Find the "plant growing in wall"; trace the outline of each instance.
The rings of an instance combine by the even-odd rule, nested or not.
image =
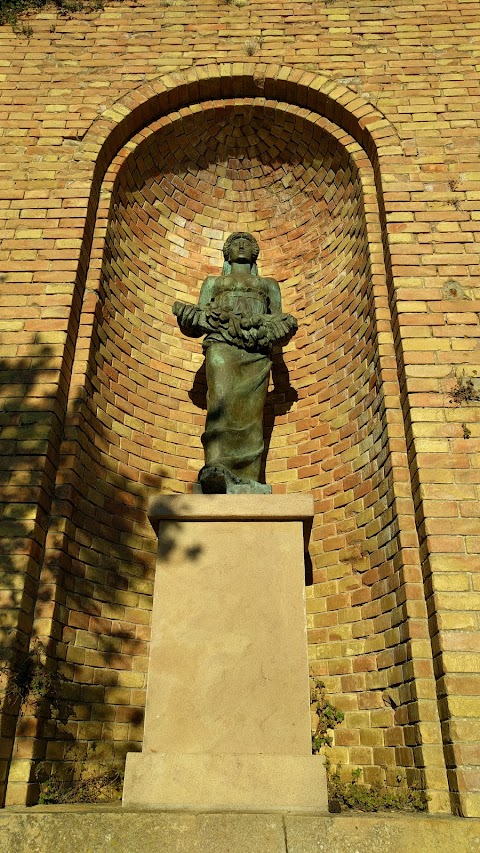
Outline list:
[[[368,786],[360,782],[361,768],[350,769],[350,778],[345,779],[341,773],[341,765],[333,770],[327,757],[325,763],[326,768],[329,804],[329,811],[337,813],[346,810],[355,810],[369,812],[390,810],[413,811],[426,811],[428,799],[423,791],[407,786],[404,776],[399,774],[396,787],[387,787],[384,783],[378,782]],[[312,734],[312,750],[314,754],[319,754],[332,745],[334,729],[345,720],[343,712],[332,704],[327,697],[324,682],[311,675],[311,708],[317,719],[316,726]]]
[[[31,15],[49,8],[53,9],[59,17],[69,18],[75,13],[91,14],[96,11],[101,11],[104,7],[104,0],[0,0],[0,25],[9,24],[15,32],[30,38],[34,31],[28,22],[18,22],[22,16]],[[50,29],[51,33],[55,31],[55,27]],[[116,0],[116,2],[123,2],[123,0]]]
[[[327,761],[327,771],[329,810],[333,812],[340,812],[346,810],[357,810],[367,812],[390,811],[402,811],[413,812],[426,810],[428,799],[423,791],[418,790],[414,787],[408,787],[402,774],[398,776],[398,784],[394,787],[388,787],[383,783],[377,782],[369,786],[360,783],[361,768],[351,769],[349,779],[342,778],[340,766],[332,770]]]
[[[68,717],[71,713],[70,705],[64,698],[64,686],[70,681],[55,669],[47,659],[44,645],[37,638],[28,652],[17,657],[14,663],[0,667],[0,674],[5,679],[6,687],[3,699],[3,707],[12,708],[19,703],[19,714],[23,715],[28,705],[34,713],[43,701],[49,702],[51,718]]]
[[[110,761],[95,761],[96,744],[92,744],[88,748],[87,757],[80,759],[74,745],[71,749],[70,753],[65,756],[69,761],[70,766],[68,776],[52,774],[49,770],[49,762],[42,762],[37,766],[36,777],[40,784],[39,804],[63,804],[109,802],[113,802],[121,799],[123,784],[123,772]]]
[[[0,666],[0,675],[4,677],[7,686],[3,698],[3,707],[12,708],[19,703],[19,716],[24,715],[27,710],[34,715],[44,703],[43,713],[51,718],[64,722],[73,716],[73,708],[66,695],[70,680],[54,668],[46,657],[45,646],[37,638],[27,653],[19,656],[15,664]],[[94,743],[88,749],[87,758],[80,759],[75,750],[79,745],[74,745],[67,756],[71,766],[66,776],[52,773],[50,762],[39,762],[34,773],[40,785],[39,804],[71,803],[110,802],[121,798],[123,775],[119,767],[107,761],[94,761],[96,748]]]
[[[468,404],[472,402],[480,402],[480,391],[476,383],[476,371],[473,371],[473,376],[467,376],[464,369],[462,374],[456,378],[456,382],[450,393],[450,402],[457,404],[457,405]]]
[[[312,735],[312,750],[314,754],[320,753],[324,747],[332,745],[333,738],[332,733],[336,726],[343,722],[344,718],[343,712],[330,703],[326,695],[325,684],[317,678],[311,676],[311,708],[318,719]]]

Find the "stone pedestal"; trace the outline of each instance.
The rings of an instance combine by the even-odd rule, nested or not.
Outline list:
[[[311,754],[308,671],[304,590],[304,539],[314,511],[311,495],[196,495],[188,496],[160,496],[151,503],[149,517],[158,531],[158,555],[155,585],[143,752],[127,755],[123,804],[173,808],[298,811],[321,811],[327,808],[325,773],[322,760]]]

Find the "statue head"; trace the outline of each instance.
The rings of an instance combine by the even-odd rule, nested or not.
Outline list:
[[[240,240],[248,241],[252,248],[252,258],[253,262],[256,262],[260,251],[258,242],[249,232],[233,232],[227,239],[224,244],[223,251],[224,257],[226,261],[230,260],[230,251],[234,242]]]
[[[225,261],[224,266],[224,273],[229,272],[231,268],[232,261],[238,259],[231,256],[237,254],[238,249],[242,242],[247,244],[250,250],[247,254],[246,260],[250,260],[253,274],[258,274],[256,263],[260,250],[258,242],[249,232],[234,232],[226,240],[223,247],[223,253]]]

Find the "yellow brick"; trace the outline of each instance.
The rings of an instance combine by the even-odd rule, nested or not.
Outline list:
[[[456,696],[449,696],[448,705],[450,712],[452,716],[480,718],[480,697],[472,696],[464,696],[460,697]]]
[[[119,687],[137,688],[141,688],[145,686],[145,676],[143,672],[123,671],[118,671],[118,683]]]
[[[130,704],[131,698],[131,694],[129,689],[125,688],[111,688],[107,687],[105,690],[105,701],[108,703],[115,704],[126,705]]]
[[[470,672],[477,673],[480,669],[480,653],[463,653],[445,652],[443,656],[443,661],[444,667],[447,672],[469,673]]]
[[[13,759],[10,766],[9,777],[9,782],[28,782],[31,770],[31,761],[27,759]]]

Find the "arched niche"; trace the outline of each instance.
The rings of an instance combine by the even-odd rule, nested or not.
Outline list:
[[[404,536],[405,502],[409,501],[406,454],[372,162],[358,141],[324,115],[302,106],[258,95],[190,104],[152,121],[129,140],[111,162],[103,180],[76,353],[65,448],[71,499],[68,506],[57,500],[57,515],[65,514],[61,580],[57,590],[59,649],[74,680],[85,721],[99,721],[99,736],[116,757],[140,744],[143,689],[156,540],[146,518],[147,489],[188,492],[201,464],[204,384],[200,346],[180,336],[170,310],[175,297],[195,301],[203,278],[219,269],[224,237],[235,229],[251,230],[261,243],[260,271],[279,279],[286,309],[299,318],[300,332],[282,353],[277,353],[265,424],[269,451],[265,473],[277,492],[314,491],[316,513],[311,543],[312,575],[307,607],[314,672],[326,680],[329,693],[347,714],[333,758],[365,767],[365,779],[394,778],[399,763],[418,781],[420,723],[415,684],[407,671],[412,661],[408,599],[424,596],[413,539]],[[258,568],[274,583],[274,570],[263,559]],[[81,741],[92,730],[79,726],[73,736]],[[84,678],[100,688],[89,698]],[[424,613],[416,613],[416,631],[420,621],[428,638]],[[386,707],[384,694],[388,689],[396,695]],[[56,546],[46,560],[59,556]]]

